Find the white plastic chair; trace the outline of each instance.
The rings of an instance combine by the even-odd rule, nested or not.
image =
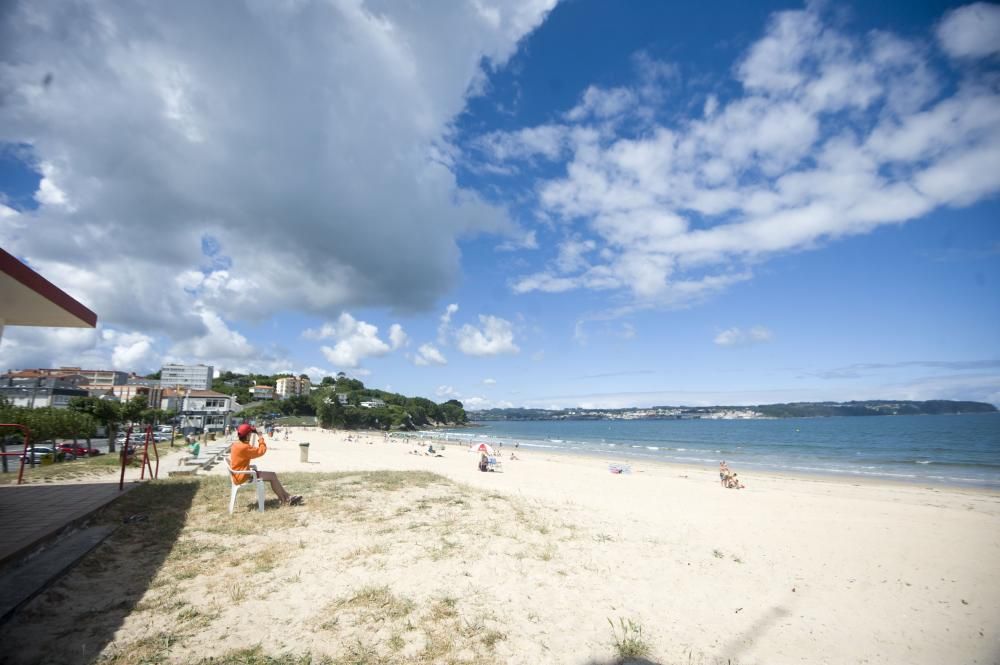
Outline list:
[[[251,475],[252,477],[250,481],[256,488],[258,507],[258,512],[264,512],[265,498],[265,492],[264,481],[256,475],[257,470],[255,465],[250,465],[250,470],[234,470],[230,465],[228,460],[225,461],[226,465],[230,474],[231,484],[231,493],[229,505],[229,512],[231,515],[234,511],[238,490],[247,483],[239,484],[232,482],[237,474],[244,475]]]

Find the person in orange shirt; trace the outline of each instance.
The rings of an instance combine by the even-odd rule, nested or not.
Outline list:
[[[237,440],[230,448],[230,467],[234,470],[250,470],[250,461],[264,455],[267,450],[266,442],[263,436],[257,432],[256,428],[244,422],[237,427]],[[283,505],[297,505],[302,503],[302,496],[289,494],[281,484],[276,473],[267,471],[255,471],[256,477],[269,482],[273,490]],[[251,478],[249,474],[231,474],[232,482],[236,484],[242,484]],[[258,434],[257,446],[250,446],[250,434]]]

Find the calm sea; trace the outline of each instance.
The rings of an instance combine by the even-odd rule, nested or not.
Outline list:
[[[672,420],[484,422],[474,429],[448,430],[449,437],[503,444],[505,451],[517,444],[527,450],[544,450],[602,456],[610,461],[653,460],[712,466],[725,459],[734,470],[763,470],[864,477],[914,482],[1000,488],[1000,414],[974,414],[957,416],[901,416],[755,420]]]

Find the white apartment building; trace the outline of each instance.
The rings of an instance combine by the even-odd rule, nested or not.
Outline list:
[[[281,377],[276,382],[275,395],[280,399],[286,399],[293,396],[309,396],[311,389],[311,380],[307,377],[298,378],[294,377]]]
[[[210,390],[214,374],[214,366],[198,365],[190,365],[168,364],[162,367],[160,382],[163,387],[176,387],[189,388],[193,390]]]
[[[201,433],[205,431],[214,432],[224,431],[229,424],[233,408],[233,400],[231,396],[209,390],[182,389],[178,390],[163,388],[160,408],[177,410],[180,431]]]

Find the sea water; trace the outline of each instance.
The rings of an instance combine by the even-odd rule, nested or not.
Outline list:
[[[851,476],[929,484],[948,484],[1000,489],[1000,413],[984,414],[920,416],[892,416],[733,420],[576,420],[554,421],[495,421],[476,423],[477,427],[447,430],[449,438],[503,444],[504,452],[518,444],[519,448],[600,456],[611,461],[648,460],[714,466],[724,459],[736,472],[754,470]]]

